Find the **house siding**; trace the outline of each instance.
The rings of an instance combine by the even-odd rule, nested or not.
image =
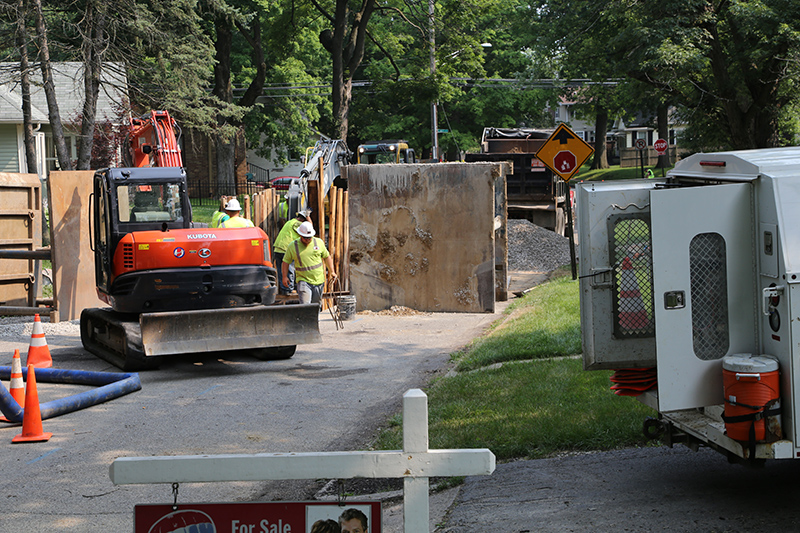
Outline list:
[[[0,127],[0,172],[5,172],[16,173],[20,171],[19,166],[17,135],[17,129],[16,125],[10,124],[2,124]]]

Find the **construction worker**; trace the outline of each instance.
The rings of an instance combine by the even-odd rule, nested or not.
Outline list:
[[[283,284],[288,285],[288,272],[290,264],[295,263],[296,283],[296,289],[301,303],[321,302],[323,287],[325,281],[324,262],[331,280],[337,278],[334,269],[333,260],[324,243],[321,239],[314,237],[315,233],[313,225],[309,220],[301,224],[296,231],[301,237],[289,245],[283,258],[282,269]]]
[[[213,213],[212,215],[210,227],[214,228],[218,228],[223,220],[229,218],[224,209],[229,197],[222,195],[224,196],[220,196],[220,204],[218,210]]]
[[[283,226],[275,239],[273,249],[274,263],[277,268],[282,264],[284,255],[288,246],[301,237],[296,230],[302,223],[310,219],[311,209],[298,211],[293,219],[286,222]],[[287,294],[294,290],[295,268],[293,263],[289,267],[288,279],[289,281],[288,285],[284,285],[282,275],[279,285],[279,292],[282,294]]]
[[[225,212],[229,218],[222,221],[219,227],[224,228],[234,228],[253,227],[254,225],[250,220],[240,216],[241,208],[237,198],[232,198],[227,203],[225,207]]]

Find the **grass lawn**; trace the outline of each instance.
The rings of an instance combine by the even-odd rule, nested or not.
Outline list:
[[[213,206],[205,205],[200,206],[192,206],[192,218],[194,222],[208,223],[210,226],[212,214],[216,211],[218,206],[212,205]]]
[[[631,179],[638,179],[642,177],[642,170],[638,167],[628,167],[612,166],[607,169],[602,169],[590,170],[590,164],[584,164],[571,181],[601,181]],[[668,169],[663,170],[651,166],[645,168],[645,172],[648,168],[652,170],[656,178],[660,178]]]
[[[437,380],[428,390],[430,435],[430,448],[490,448],[499,460],[546,457],[565,452],[599,450],[646,445],[641,429],[644,418],[656,414],[633,398],[615,396],[609,387],[611,371],[583,371],[581,358],[578,282],[571,279],[568,268],[561,270],[553,280],[539,286],[509,306],[501,320],[485,335],[463,351],[452,355],[459,374]],[[398,414],[391,422],[391,427],[382,432],[376,444],[379,449],[402,449],[402,418]]]

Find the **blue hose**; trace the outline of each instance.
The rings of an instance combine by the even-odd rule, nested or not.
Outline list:
[[[46,368],[37,368],[35,372],[36,382],[97,386],[98,388],[67,397],[40,404],[41,419],[43,420],[102,403],[141,389],[141,383],[138,373],[122,373],[100,372]],[[10,422],[22,422],[24,414],[24,409],[18,405],[5,386],[0,383],[0,411]],[[11,366],[0,367],[0,379],[10,379]],[[27,382],[27,368],[22,368],[23,376]]]

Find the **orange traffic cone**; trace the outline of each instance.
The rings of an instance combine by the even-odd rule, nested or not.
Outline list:
[[[40,408],[36,386],[34,365],[28,365],[28,370],[26,388],[26,397],[23,415],[22,433],[16,436],[12,439],[12,443],[48,441],[52,437],[52,433],[45,433],[43,432]]]
[[[48,368],[52,366],[52,360],[46,340],[43,327],[38,313],[35,317],[26,364],[28,366],[32,365],[38,368]]]
[[[647,311],[644,306],[641,295],[638,282],[629,257],[625,257],[621,265],[619,303],[619,325],[626,330],[640,330],[650,327],[650,321]]]
[[[20,406],[24,408],[25,402],[25,395],[19,350],[15,349],[12,361],[10,379],[10,384],[9,391],[11,395],[17,402]]]
[[[24,407],[25,395],[19,350],[15,349],[11,367],[9,392],[14,400],[18,403],[20,407]],[[0,415],[0,422],[11,422],[5,415]]]

